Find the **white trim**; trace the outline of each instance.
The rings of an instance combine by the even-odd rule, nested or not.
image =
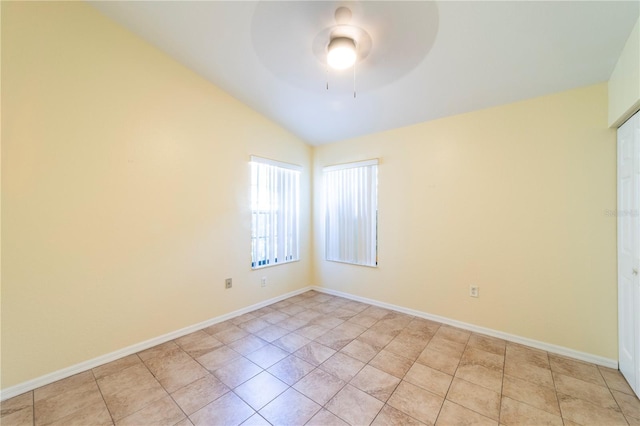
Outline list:
[[[311,290],[310,286],[302,288],[217,317],[144,341],[121,349],[62,369],[10,387],[0,390],[0,401],[2,401],[57,381],[91,369],[166,342],[186,335],[210,326],[227,320],[288,298],[305,292]]]
[[[328,172],[346,169],[352,168],[363,167],[371,166],[380,164],[378,159],[370,159],[372,160],[367,160],[342,164],[334,165],[323,167],[323,172]]]
[[[57,381],[155,346],[238,316],[302,293],[311,290],[342,297],[426,319],[495,337],[584,361],[614,369],[618,368],[618,361],[531,339],[431,314],[331,289],[314,286],[309,286],[299,289],[197,324],[180,329],[166,334],[95,358],[13,386],[0,391],[0,402]]]
[[[449,325],[516,343],[547,351],[548,352],[615,369],[618,369],[618,361],[616,360],[603,357],[552,344],[479,326],[424,312],[403,307],[335,290],[322,287],[311,286],[310,289],[329,294],[334,295],[384,308]]]
[[[252,155],[250,157],[250,161],[269,165],[301,172],[302,170],[302,166],[283,162]]]

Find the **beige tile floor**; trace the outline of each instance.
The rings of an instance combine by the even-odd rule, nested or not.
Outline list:
[[[346,299],[310,291],[250,313],[18,396],[2,403],[1,425],[142,425],[346,425],[459,425],[463,424],[640,425],[640,403],[618,371],[605,368]]]

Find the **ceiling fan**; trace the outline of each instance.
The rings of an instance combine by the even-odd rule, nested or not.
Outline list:
[[[352,83],[350,79],[357,69],[359,90],[367,92],[386,85],[400,78],[414,68],[425,58],[435,41],[438,29],[438,8],[436,2],[386,2],[277,1],[273,2],[258,2],[252,21],[252,38],[255,52],[263,64],[278,78],[288,83],[308,91],[318,92],[321,87],[318,82],[331,81],[331,95],[341,95]]]

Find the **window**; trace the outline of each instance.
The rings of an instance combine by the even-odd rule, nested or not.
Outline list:
[[[301,167],[289,164],[252,156],[251,161],[251,199],[252,221],[252,256],[251,265],[253,269],[299,260],[299,200]]]
[[[326,260],[336,261],[368,266],[377,266],[377,173],[378,159],[359,162],[327,167],[323,169],[324,174],[326,207],[325,217],[326,223]]]

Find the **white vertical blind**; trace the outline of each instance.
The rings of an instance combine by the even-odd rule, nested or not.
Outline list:
[[[256,268],[299,260],[299,205],[300,179],[301,167],[253,156],[251,156],[251,169],[252,249],[252,268]]]
[[[377,266],[377,159],[362,162],[326,167],[324,169],[326,209],[325,215],[326,227],[326,260],[351,263],[360,265]]]

